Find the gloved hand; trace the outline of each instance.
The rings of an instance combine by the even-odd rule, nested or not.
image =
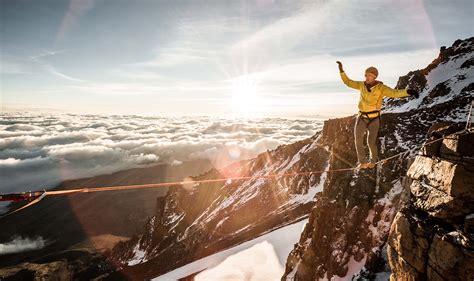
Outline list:
[[[336,61],[337,65],[338,63],[339,71],[341,72],[345,71],[343,69],[342,63],[340,61]]]
[[[407,93],[411,96],[414,96],[415,98],[419,98],[419,94],[418,91],[411,89],[407,89]]]

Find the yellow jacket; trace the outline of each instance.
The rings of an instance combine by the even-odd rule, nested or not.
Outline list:
[[[359,107],[359,111],[363,112],[380,111],[382,106],[383,97],[387,97],[396,98],[405,97],[409,96],[406,89],[393,89],[385,85],[380,81],[376,81],[376,84],[370,88],[371,91],[369,92],[366,87],[364,81],[356,81],[349,79],[345,72],[340,72],[340,75],[343,82],[349,87],[360,91],[360,97],[358,107]],[[377,116],[379,114],[375,113],[367,115],[372,118]]]

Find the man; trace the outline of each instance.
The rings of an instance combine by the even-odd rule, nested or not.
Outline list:
[[[380,118],[382,103],[384,97],[398,98],[410,96],[414,96],[418,99],[419,95],[416,90],[406,89],[393,89],[385,85],[380,81],[376,80],[378,74],[378,70],[372,66],[366,69],[365,74],[365,81],[356,81],[349,79],[344,70],[341,62],[337,61],[339,68],[341,80],[349,87],[360,91],[360,97],[358,106],[359,112],[356,121],[354,133],[355,139],[355,144],[358,160],[357,168],[373,168],[378,160],[377,141],[377,137],[380,125]],[[370,152],[370,162],[366,161],[365,153],[363,145],[363,138],[366,131],[368,131],[367,140]]]

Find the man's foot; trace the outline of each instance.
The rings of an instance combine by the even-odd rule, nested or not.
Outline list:
[[[358,163],[358,166],[357,164],[356,169],[365,169],[369,167],[367,166],[371,163]]]
[[[367,164],[367,168],[371,169],[375,167],[376,165],[376,163],[372,162],[368,163]]]

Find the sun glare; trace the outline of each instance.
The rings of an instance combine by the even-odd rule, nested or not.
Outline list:
[[[261,95],[261,89],[253,78],[248,76],[243,76],[232,80],[231,92],[232,94],[229,101],[233,112],[242,116],[254,115],[255,114],[262,113],[264,109],[263,103]]]

